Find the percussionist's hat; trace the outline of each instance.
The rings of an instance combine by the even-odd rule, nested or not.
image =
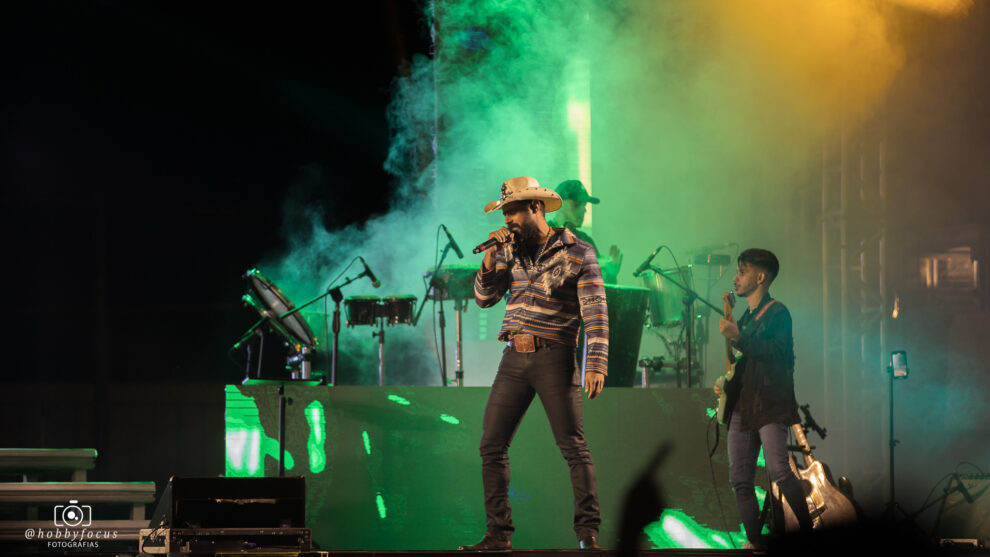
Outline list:
[[[590,196],[585,187],[581,181],[572,179],[561,182],[557,187],[556,192],[564,199],[573,200],[579,203],[584,203],[599,204],[600,198]]]
[[[487,204],[484,209],[485,214],[501,209],[506,204],[517,201],[530,200],[538,200],[543,201],[547,213],[558,210],[562,204],[561,197],[553,191],[545,187],[541,187],[535,177],[523,176],[507,180],[502,184],[500,198]]]

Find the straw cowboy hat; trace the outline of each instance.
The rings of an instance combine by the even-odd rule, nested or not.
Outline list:
[[[526,176],[512,178],[503,182],[499,200],[488,203],[483,210],[486,214],[500,209],[506,204],[517,201],[530,200],[539,200],[544,202],[546,213],[558,210],[562,204],[561,198],[555,191],[540,186],[535,178]]]

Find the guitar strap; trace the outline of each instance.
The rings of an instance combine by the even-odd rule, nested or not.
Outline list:
[[[755,325],[765,314],[771,306],[773,306],[778,300],[770,300],[756,315],[751,323],[748,323],[745,328],[749,329],[749,326]]]
[[[776,300],[772,300],[766,304],[762,310],[758,313],[754,319],[754,323],[759,321],[764,315],[770,307],[776,303]]]

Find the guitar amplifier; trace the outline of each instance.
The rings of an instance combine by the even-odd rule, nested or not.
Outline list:
[[[948,486],[948,492],[938,513],[933,531],[936,538],[946,540],[975,540],[979,546],[990,547],[990,474],[954,474]]]

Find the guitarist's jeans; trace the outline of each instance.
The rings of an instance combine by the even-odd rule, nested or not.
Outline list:
[[[601,521],[598,498],[595,468],[583,434],[581,380],[573,346],[553,345],[530,353],[519,353],[509,348],[505,350],[486,405],[483,421],[483,432],[480,447],[488,533],[500,539],[510,538],[513,528],[508,498],[509,474],[508,447],[534,395],[539,395],[548,418],[556,443],[569,466],[574,498],[574,528],[579,538],[585,535],[597,535]]]
[[[749,541],[755,544],[763,544],[759,507],[754,488],[754,482],[759,451],[762,444],[769,479],[776,482],[787,501],[805,501],[805,494],[799,478],[790,469],[788,457],[787,444],[789,426],[777,423],[765,425],[757,431],[748,431],[740,429],[741,418],[735,412],[730,422],[728,437],[728,448],[730,460],[730,479],[736,496],[737,504]],[[792,506],[803,531],[810,531],[811,527],[810,515],[806,503]]]

